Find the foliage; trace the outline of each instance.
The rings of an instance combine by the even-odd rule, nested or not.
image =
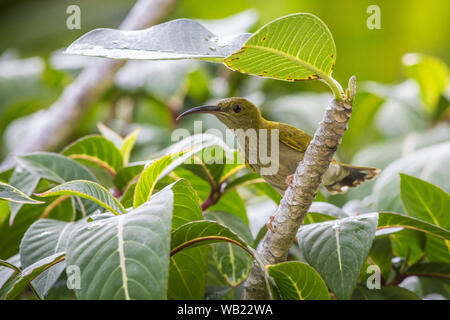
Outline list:
[[[255,250],[267,229],[265,225],[281,197],[270,185],[239,162],[239,154],[214,134],[196,134],[168,146],[170,132],[178,125],[174,120],[185,104],[195,104],[230,95],[246,95],[263,104],[264,116],[314,130],[331,95],[299,93],[288,95],[266,89],[277,87],[269,78],[291,81],[319,78],[328,84],[337,99],[346,98],[342,88],[331,76],[336,57],[336,48],[330,32],[321,20],[311,14],[294,14],[272,21],[251,35],[240,29],[233,38],[216,35],[201,24],[187,19],[174,20],[143,31],[94,30],[72,44],[67,52],[127,59],[192,59],[188,61],[140,62],[137,69],[122,69],[111,92],[92,108],[100,114],[89,116],[90,125],[78,124],[77,136],[82,136],[59,153],[45,152],[20,155],[14,169],[0,173],[0,259],[0,297],[4,299],[28,298],[30,290],[37,299],[50,298],[61,278],[74,285],[68,290],[79,299],[167,299],[239,298],[240,289],[253,263],[265,265]],[[350,125],[336,156],[359,165],[379,166],[384,170],[377,180],[338,197],[321,190],[297,235],[287,262],[264,267],[275,299],[422,299],[438,287],[448,288],[450,247],[449,186],[449,125],[444,121],[449,108],[445,95],[449,87],[447,66],[436,58],[422,55],[404,58],[407,81],[398,85],[365,83],[358,92]],[[437,280],[439,285],[430,290],[423,285],[413,293],[405,284],[412,277]],[[19,124],[10,124],[6,130],[13,136],[22,125],[39,122],[39,113]],[[97,122],[108,107],[116,116],[107,126]],[[231,69],[261,77],[240,77],[219,65],[224,64]],[[161,63],[165,67],[155,84],[155,66]],[[293,34],[282,30],[300,30],[304,28],[309,32]],[[167,35],[174,35],[168,42],[155,41]],[[205,66],[194,59],[218,63]],[[207,120],[207,127],[218,127],[218,123]],[[189,127],[191,123],[184,119],[180,126]],[[91,134],[96,124],[101,134]],[[378,275],[381,282],[372,289]],[[255,204],[265,208],[254,211]],[[222,160],[210,163],[212,157]],[[131,115],[123,111],[132,109]]]

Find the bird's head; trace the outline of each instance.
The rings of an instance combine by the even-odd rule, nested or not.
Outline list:
[[[210,105],[195,107],[186,111],[178,116],[177,120],[188,115],[198,113],[209,113],[214,115],[229,128],[234,129],[239,129],[237,128],[246,129],[257,127],[261,120],[261,114],[258,108],[251,102],[243,98],[233,97],[220,100],[216,105]]]

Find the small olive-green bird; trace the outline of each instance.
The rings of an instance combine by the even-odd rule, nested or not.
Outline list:
[[[229,128],[234,130],[240,151],[244,154],[247,166],[253,171],[258,173],[271,185],[283,195],[291,181],[299,162],[302,160],[312,137],[296,127],[286,124],[267,120],[262,117],[258,108],[252,103],[244,98],[233,97],[221,100],[216,105],[212,105],[195,107],[182,113],[177,119],[188,115],[200,113],[208,113],[214,115]],[[380,170],[372,167],[362,167],[345,164],[333,160],[322,179],[322,185],[332,194],[345,192],[350,187],[355,187],[366,181],[370,180],[376,177]],[[262,169],[274,164],[263,164],[259,157],[251,161],[250,139],[246,136],[236,133],[240,128],[242,133],[254,128],[258,133],[260,129],[266,129],[267,134],[263,135],[257,134],[253,136],[258,140],[256,144],[257,148],[264,147],[266,152],[272,161],[279,161],[276,165],[278,171],[272,174],[264,174]],[[271,143],[271,133],[273,129],[278,129],[279,149],[276,157],[270,157]],[[254,150],[258,156],[260,150]],[[263,138],[267,141],[258,141]]]

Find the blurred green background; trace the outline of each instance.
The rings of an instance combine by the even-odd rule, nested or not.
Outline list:
[[[450,44],[448,32],[450,28],[450,3],[446,0],[399,0],[395,1],[353,0],[328,1],[324,0],[286,0],[270,1],[248,0],[211,1],[205,0],[185,0],[179,2],[173,13],[167,20],[183,17],[199,19],[219,19],[250,8],[256,9],[260,17],[255,27],[260,26],[278,17],[297,12],[311,12],[326,22],[333,34],[338,50],[336,67],[334,75],[337,80],[345,82],[352,74],[357,74],[359,80],[373,80],[385,82],[396,82],[402,78],[400,59],[403,54],[410,52],[420,52],[440,57],[446,64],[450,62]],[[134,0],[85,0],[81,1],[67,0],[2,0],[0,4],[0,33],[1,37],[0,52],[10,48],[16,48],[25,56],[36,55],[48,55],[55,50],[68,45],[78,37],[94,28],[105,27],[117,27],[134,3]],[[75,3],[81,7],[82,30],[66,30],[65,23],[67,16],[66,7]],[[369,15],[366,11],[368,6],[375,4],[381,8],[381,30],[369,30],[365,24]]]

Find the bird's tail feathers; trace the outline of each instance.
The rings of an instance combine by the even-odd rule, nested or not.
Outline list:
[[[356,187],[366,181],[372,180],[379,174],[381,170],[379,168],[369,167],[356,166],[345,164],[340,164],[341,168],[348,172],[346,176],[333,184],[325,186],[326,188],[331,194],[344,193],[350,188]]]

